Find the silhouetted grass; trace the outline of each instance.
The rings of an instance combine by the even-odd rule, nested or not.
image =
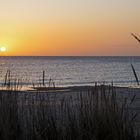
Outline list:
[[[133,118],[132,118],[128,109],[127,103],[118,103],[115,90],[112,86],[104,86],[106,85],[98,86],[96,85],[86,92],[73,93],[73,96],[63,96],[59,97],[53,93],[29,93],[17,91],[1,91],[0,96],[0,140],[63,140],[119,140],[135,140],[140,138],[137,136],[133,126],[134,124],[134,120],[137,114],[133,115]],[[133,102],[135,97],[133,97],[130,104]]]

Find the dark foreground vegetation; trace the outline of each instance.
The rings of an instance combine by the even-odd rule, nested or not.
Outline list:
[[[127,104],[118,102],[116,95],[115,90],[112,86],[96,86],[86,92],[72,93],[76,95],[72,96],[58,97],[57,92],[56,94],[46,93],[28,93],[16,91],[1,91],[0,96],[0,140],[138,140],[140,139],[134,127],[134,120],[137,114],[133,114],[133,115],[129,112]]]

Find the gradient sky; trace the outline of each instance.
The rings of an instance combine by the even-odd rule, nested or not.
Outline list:
[[[0,0],[0,46],[4,46],[7,48],[7,52],[4,53],[0,52],[0,55],[18,55],[16,56],[25,55],[50,55],[94,55],[98,56],[105,55],[140,55],[140,44],[131,37],[130,33],[132,32],[140,37],[140,0]]]

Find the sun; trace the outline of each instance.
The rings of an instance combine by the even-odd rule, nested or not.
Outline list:
[[[2,52],[6,52],[6,47],[2,46],[1,48],[0,46],[0,51]]]

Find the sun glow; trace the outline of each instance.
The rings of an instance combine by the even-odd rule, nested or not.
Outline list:
[[[1,48],[0,46],[0,51],[2,52],[6,52],[6,47],[2,46]]]

